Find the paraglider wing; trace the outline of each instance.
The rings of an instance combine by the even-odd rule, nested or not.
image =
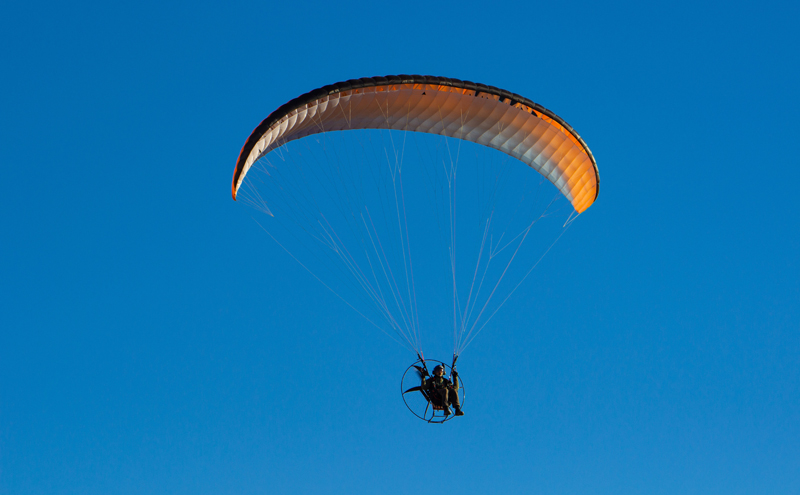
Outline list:
[[[233,177],[232,194],[234,199],[250,167],[270,151],[286,143],[309,135],[331,131],[359,129],[386,129],[436,134],[469,141],[498,150],[519,160],[535,169],[556,186],[580,214],[596,200],[599,189],[599,175],[594,157],[580,136],[564,121],[552,112],[524,97],[490,86],[443,77],[410,75],[355,79],[323,87],[290,101],[268,116],[253,132],[247,140],[240,154]]]

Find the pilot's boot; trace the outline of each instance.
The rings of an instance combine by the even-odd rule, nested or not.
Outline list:
[[[459,406],[454,406],[455,408],[455,416],[463,416],[464,414],[463,412]]]
[[[451,410],[450,409],[446,404],[443,409],[443,414],[446,416],[448,416],[452,414]]]

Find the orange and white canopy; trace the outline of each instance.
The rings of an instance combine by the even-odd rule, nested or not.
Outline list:
[[[286,103],[271,114],[256,128],[247,140],[240,154],[233,177],[232,193],[235,200],[239,188],[251,166],[270,151],[292,140],[323,132],[362,129],[387,129],[435,134],[466,140],[498,150],[522,161],[551,181],[572,204],[578,213],[585,211],[597,199],[599,188],[599,173],[592,153],[581,138],[564,120],[545,108],[519,95],[490,86],[450,78],[412,75],[400,75],[357,79],[326,86],[310,92]]]

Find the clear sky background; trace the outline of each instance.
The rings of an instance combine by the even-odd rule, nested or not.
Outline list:
[[[794,2],[561,3],[507,2],[414,3],[192,2],[31,2],[5,3],[0,12],[0,283],[0,494],[238,494],[387,493],[791,494],[800,492],[800,248],[797,136],[800,10]],[[585,139],[596,156],[603,183],[599,199],[570,229],[511,302],[469,348],[459,367],[469,386],[467,414],[440,427],[410,416],[400,398],[398,380],[414,356],[366,323],[286,257],[253,222],[253,210],[230,199],[230,182],[236,158],[249,132],[277,106],[311,89],[348,78],[400,73],[441,75],[491,84],[526,96],[563,116]]]

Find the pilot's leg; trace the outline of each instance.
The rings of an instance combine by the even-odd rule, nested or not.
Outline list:
[[[450,404],[452,404],[455,410],[455,414],[458,416],[463,415],[460,405],[460,399],[457,391],[452,389],[448,389],[448,397]]]
[[[446,417],[452,413],[449,408],[450,402],[449,402],[451,395],[449,388],[445,387],[442,391],[441,389],[442,404],[444,408],[444,413]]]

